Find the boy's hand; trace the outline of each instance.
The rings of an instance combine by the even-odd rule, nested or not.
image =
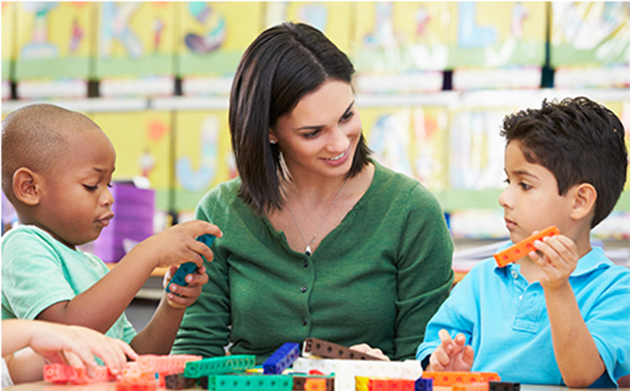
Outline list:
[[[186,275],[185,279],[189,286],[183,286],[175,284],[171,284],[170,288],[171,292],[167,294],[167,302],[172,308],[179,309],[185,308],[194,303],[201,293],[203,285],[208,282],[209,278],[205,272],[206,270],[204,266],[201,266],[196,272]],[[164,287],[166,287],[178,268],[177,266],[171,266],[164,277]]]
[[[96,331],[80,326],[68,326],[45,322],[36,321],[31,323],[33,327],[33,335],[29,344],[31,348],[49,362],[66,364],[76,367],[87,367],[88,376],[93,376],[97,364],[93,356],[95,355],[101,358],[112,374],[121,375],[126,363],[126,356],[134,360],[137,358],[137,353],[127,344],[121,340],[110,338]]]
[[[539,279],[541,286],[546,290],[554,290],[565,286],[571,273],[575,270],[579,258],[576,245],[572,240],[563,235],[556,235],[551,237],[545,237],[542,241],[538,240],[534,242],[534,246],[542,255],[535,251],[529,253],[530,259],[540,267],[543,273]]]
[[[429,371],[447,371],[451,372],[466,371],[470,371],[474,360],[474,352],[471,346],[465,344],[465,336],[459,333],[453,341],[446,330],[442,329],[439,333],[441,343],[431,355],[429,361],[429,365],[426,370]]]
[[[186,262],[193,262],[200,268],[203,264],[202,256],[211,262],[213,258],[213,254],[209,247],[195,238],[205,234],[211,234],[217,237],[221,237],[222,233],[218,227],[205,221],[198,220],[194,220],[178,224],[151,237],[137,245],[132,251],[145,251],[149,253],[144,258],[155,259],[156,263],[155,267],[167,267],[177,265]]]

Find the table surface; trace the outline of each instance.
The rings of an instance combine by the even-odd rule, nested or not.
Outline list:
[[[64,390],[81,391],[115,391],[116,387],[116,382],[83,385],[82,386],[70,385],[58,385],[42,382],[36,382],[3,388],[3,390],[12,391],[60,391]],[[522,385],[520,386],[521,391],[559,391],[570,390],[570,388],[560,386]],[[589,389],[589,391],[609,391],[612,389]],[[619,388],[616,390],[625,391],[630,391],[630,388]],[[167,390],[164,388],[159,388],[159,390]],[[190,390],[200,390],[198,388]],[[444,388],[451,388],[449,387],[441,387]]]

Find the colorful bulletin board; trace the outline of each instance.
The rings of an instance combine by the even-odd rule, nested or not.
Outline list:
[[[417,179],[434,192],[442,190],[447,186],[447,171],[448,113],[446,107],[421,107],[361,108],[361,118],[365,136],[376,160],[384,166]]]
[[[137,176],[144,176],[150,180],[151,188],[156,189],[156,208],[165,211],[169,210],[169,193],[173,163],[171,157],[172,132],[171,127],[172,113],[165,111],[145,111],[141,112],[93,113],[88,116],[100,126],[110,139],[116,151],[116,169],[113,180],[127,180]]]
[[[545,61],[545,54],[547,15],[546,2],[525,2],[517,1],[495,2],[461,2],[449,2],[456,22],[450,24],[452,41],[454,45],[450,48],[449,69],[464,67],[485,67],[490,68],[510,66],[543,66]]]
[[[551,67],[597,65],[630,64],[630,4],[626,2],[552,2],[551,35],[550,39],[551,51]]]
[[[173,58],[175,50],[174,38],[175,34],[175,16],[179,3],[172,2],[153,1],[149,2],[98,2],[98,24],[96,64],[95,74],[96,78],[113,77],[137,77],[174,74]]]
[[[600,102],[616,114],[621,121],[624,127],[625,131],[625,140],[627,148],[630,152],[630,100],[626,100],[622,101],[608,101]],[[627,173],[627,178],[624,189],[626,193],[630,191],[630,169]],[[628,204],[624,209],[630,211],[630,197],[626,196]],[[621,205],[617,205],[618,207]],[[622,197],[623,200],[623,194]]]
[[[356,20],[362,23],[355,23],[352,45],[354,64],[358,72],[395,73],[423,70],[446,70],[449,63],[449,28],[451,7],[448,2],[354,2]]]
[[[236,169],[231,149],[231,143],[226,110],[219,110],[215,111],[182,111],[175,113],[175,160],[174,164],[175,176],[175,190],[174,211],[193,211],[199,201],[207,191],[225,181],[236,177]]]
[[[533,65],[540,66],[544,65],[545,45],[546,13],[545,3],[539,2],[356,2],[356,19],[362,22],[355,25],[355,64],[358,71],[385,72],[405,72],[417,70],[441,70],[462,67],[498,67],[520,65]]]
[[[513,107],[492,107],[486,108],[462,107],[452,111],[450,121],[450,135],[448,148],[449,154],[449,185],[450,189],[475,190],[503,188],[505,176],[503,156],[504,156],[505,141],[500,135],[500,129],[503,119],[507,113],[515,111]]]
[[[232,76],[243,53],[252,40],[261,32],[263,3],[259,2],[183,2],[179,5],[176,49],[178,54],[176,73],[181,76]]]
[[[269,27],[286,21],[307,23],[325,33],[326,35],[339,49],[347,54],[350,48],[351,25],[353,4],[346,2],[268,2],[266,5],[266,26]]]
[[[15,36],[14,29],[16,26],[15,21],[16,3],[3,1],[1,4],[2,10],[2,24],[1,28],[2,34],[1,48],[2,58],[2,80],[9,80],[11,77],[11,62],[15,57]]]
[[[90,39],[93,33],[93,18],[95,10],[95,3],[85,2],[18,2],[16,28],[17,49],[15,69],[15,76],[17,80],[26,79],[59,79],[64,78],[89,79],[91,46]],[[6,3],[2,2],[3,12]],[[3,46],[5,37],[3,33]]]

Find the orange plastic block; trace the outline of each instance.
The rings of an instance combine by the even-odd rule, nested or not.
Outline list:
[[[525,256],[530,252],[536,250],[533,245],[534,241],[539,240],[545,237],[552,236],[559,234],[560,232],[555,226],[551,226],[525,239],[494,255],[494,257],[499,267],[503,267]]]
[[[78,385],[92,383],[98,383],[114,381],[115,377],[110,373],[107,367],[103,366],[97,366],[95,369],[94,377],[90,377],[87,375],[86,368],[76,368],[68,365],[60,364],[47,364],[43,369],[44,381],[60,384],[64,384],[69,383],[74,385]]]
[[[150,382],[156,382],[156,372],[150,371],[145,371],[141,370],[137,362],[129,362],[123,371],[122,376],[122,382],[129,384],[144,384]]]
[[[304,385],[304,390],[307,391],[326,391],[326,379],[320,378],[311,378],[307,379]]]
[[[489,383],[487,382],[477,382],[473,383],[463,383],[455,385],[452,386],[452,391],[489,391]]]
[[[202,359],[202,356],[192,355],[140,355],[136,361],[141,372],[154,372],[166,374],[183,373],[186,363],[192,361],[197,361]]]
[[[433,379],[433,386],[450,386],[482,382],[487,383],[491,381],[499,381],[500,377],[497,373],[489,372],[423,372],[422,378],[429,379]]]

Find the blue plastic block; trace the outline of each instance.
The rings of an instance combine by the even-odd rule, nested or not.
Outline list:
[[[187,262],[180,265],[178,269],[171,279],[165,290],[167,293],[171,293],[170,286],[172,283],[182,286],[186,286],[189,284],[185,281],[185,277],[189,274],[196,272],[197,268],[196,264],[192,262]],[[203,234],[195,239],[205,244],[210,248],[216,237],[210,234]]]
[[[263,364],[263,369],[265,374],[280,374],[287,368],[292,365],[295,360],[299,357],[299,343],[285,343],[270,356]]]
[[[233,355],[231,356],[208,358],[196,361],[187,362],[184,371],[184,376],[190,378],[199,378],[203,376],[210,376],[224,373],[241,372],[255,367],[255,355]]]
[[[415,391],[433,391],[433,379],[430,379],[420,378],[416,380],[415,385]]]

